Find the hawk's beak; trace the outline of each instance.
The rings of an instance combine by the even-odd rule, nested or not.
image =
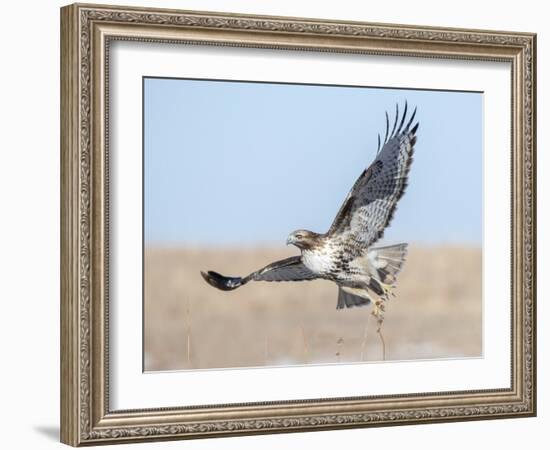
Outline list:
[[[294,241],[293,236],[289,236],[286,241],[286,245],[289,245],[294,243]]]

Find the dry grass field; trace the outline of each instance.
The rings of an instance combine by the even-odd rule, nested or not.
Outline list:
[[[150,248],[145,251],[144,350],[144,366],[147,371],[162,370],[317,364],[382,360],[382,348],[370,306],[336,311],[337,286],[325,281],[290,283],[251,283],[233,292],[223,292],[206,285],[198,270],[214,270],[227,275],[243,275],[273,261],[297,253],[291,249],[256,248],[252,249]],[[477,248],[449,247],[411,247],[407,261],[397,283],[396,297],[387,302],[385,320],[382,329],[386,345],[386,360],[430,359],[436,358],[477,357],[482,355],[481,249]]]

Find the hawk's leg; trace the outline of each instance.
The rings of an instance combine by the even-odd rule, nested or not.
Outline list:
[[[385,300],[389,299],[389,295],[396,297],[392,290],[395,288],[395,284],[384,283],[384,282],[377,278],[371,277],[369,287],[381,298]]]

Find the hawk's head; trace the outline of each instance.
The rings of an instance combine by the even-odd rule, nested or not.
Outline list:
[[[303,250],[310,249],[314,247],[319,243],[320,235],[314,232],[306,230],[296,230],[289,235],[286,241],[287,245],[291,244]]]

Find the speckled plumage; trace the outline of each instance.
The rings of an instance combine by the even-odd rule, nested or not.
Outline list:
[[[418,123],[413,126],[416,108],[407,120],[407,103],[399,122],[399,109],[396,105],[395,121],[390,133],[389,128],[389,118],[386,112],[386,132],[383,142],[379,142],[377,154],[374,161],[358,178],[340,208],[328,232],[321,234],[305,230],[297,230],[290,235],[287,242],[301,248],[301,255],[275,262],[243,278],[225,277],[215,272],[202,273],[205,280],[213,286],[223,290],[232,290],[251,281],[298,281],[318,279],[326,279],[335,282],[339,287],[337,308],[365,305],[377,298],[387,298],[405,259],[407,244],[382,247],[372,247],[383,235],[392,218],[398,201],[404,193],[412,160]]]

